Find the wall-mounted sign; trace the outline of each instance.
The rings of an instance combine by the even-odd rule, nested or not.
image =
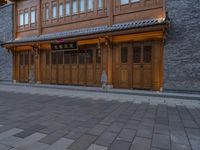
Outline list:
[[[77,44],[76,42],[72,42],[68,43],[51,43],[51,46],[52,50],[56,51],[63,50],[77,50],[78,49]]]

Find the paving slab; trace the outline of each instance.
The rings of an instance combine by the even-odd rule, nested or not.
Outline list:
[[[107,149],[110,150],[129,150],[130,146],[131,146],[131,142],[123,141],[119,140],[115,140],[112,145]]]
[[[92,144],[92,146],[91,144],[87,150],[108,150],[108,148],[106,147],[94,144]]]
[[[155,147],[163,149],[170,150],[170,146],[171,148],[170,143],[170,139],[169,135],[155,134],[153,136],[152,146]]]
[[[130,149],[131,150],[150,150],[151,144],[151,139],[139,137],[135,137],[137,138],[134,138],[134,140]]]
[[[84,135],[79,139],[70,145],[69,148],[71,150],[85,150],[95,141],[96,137],[97,136],[89,135],[86,134]]]

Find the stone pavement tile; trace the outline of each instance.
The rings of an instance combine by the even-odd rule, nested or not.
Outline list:
[[[169,135],[170,133],[169,126],[158,124],[156,124],[154,128],[154,133],[163,134]]]
[[[107,131],[103,133],[95,142],[95,144],[105,146],[107,147],[110,146],[116,137],[117,135],[117,133],[109,132],[108,133]]]
[[[85,121],[80,125],[83,127],[90,128],[94,128],[92,127],[96,126],[97,123],[101,121],[98,119],[91,119],[87,121]]]
[[[24,138],[31,135],[35,133],[37,131],[29,130],[25,130],[21,132],[14,135],[15,136],[20,138]]]
[[[50,134],[56,131],[56,130],[66,127],[62,124],[58,123],[51,124],[53,123],[49,123],[48,125],[49,126],[41,130],[40,131],[40,132],[46,134]]]
[[[134,120],[130,120],[126,123],[125,128],[137,130],[140,124],[140,121]]]
[[[124,125],[123,123],[114,122],[114,124],[113,122],[111,126],[108,127],[110,128],[106,129],[111,132],[118,132],[116,133],[120,132]]]
[[[169,135],[154,134],[153,136],[152,145],[154,147],[156,147],[164,149],[170,150],[170,139]]]
[[[0,140],[11,136],[21,132],[24,131],[22,129],[14,128],[11,129],[4,132],[0,133]]]
[[[48,148],[44,150],[66,150],[74,141],[74,140],[63,138],[61,138],[61,139],[57,141]]]
[[[170,132],[171,142],[174,143],[178,144],[189,145],[189,142],[186,134],[184,129],[180,128],[174,128],[176,129],[171,129]]]
[[[31,127],[26,129],[26,130],[39,131],[45,128],[46,128],[46,126],[38,124],[32,126]]]
[[[200,140],[200,129],[198,129],[186,128],[187,136],[188,134],[189,139]]]
[[[70,150],[85,150],[95,141],[96,137],[97,136],[90,135],[84,134],[86,135],[81,136],[78,140],[71,144],[69,147]]]
[[[162,149],[157,148],[153,147],[149,150],[164,150]]]
[[[63,137],[71,139],[76,140],[86,133],[89,129],[90,128],[79,127],[75,129],[70,132],[65,136]]]
[[[123,123],[128,121],[131,117],[130,115],[124,115],[120,114],[116,120],[116,122],[122,122]]]
[[[155,120],[153,119],[146,118],[142,119],[141,123],[142,125],[153,126],[155,124]]]
[[[162,118],[164,117],[157,117],[155,122],[156,124],[169,125],[169,121],[167,117]]]
[[[87,150],[108,150],[108,148],[106,147],[94,144],[92,144],[92,146],[91,144]]]
[[[117,140],[121,140],[129,142],[132,142],[134,137],[136,133],[136,131],[135,130],[127,129],[123,129],[120,133],[118,137],[117,136]]]
[[[115,140],[112,144],[108,149],[109,150],[129,150],[130,146],[131,146],[131,142],[123,141],[119,140]]]
[[[47,144],[42,143],[38,142],[36,142],[28,146],[23,148],[23,150],[45,150],[50,146]],[[21,150],[21,148],[18,149]]]
[[[191,139],[190,141],[192,148],[192,150],[200,150],[200,140],[195,140]]]
[[[95,135],[99,135],[103,133],[106,129],[107,128],[109,127],[104,125],[99,124],[97,125],[93,128],[87,132],[88,134]]]
[[[65,129],[60,129],[56,131],[49,135],[48,135],[40,140],[41,143],[43,143],[51,145],[52,144],[62,137],[66,135],[69,131]]]
[[[1,144],[0,145],[0,150],[10,150],[12,147]]]
[[[135,137],[130,149],[131,150],[150,150],[151,144],[151,139],[139,137]]]
[[[182,120],[183,122],[184,127],[191,128],[199,128],[199,126],[192,120]]]
[[[151,138],[152,138],[153,130],[153,126],[150,126],[140,125],[138,131],[137,129],[137,134],[136,135],[140,137]]]
[[[172,145],[171,150],[191,150],[190,146],[186,145],[178,144],[172,143]]]
[[[13,136],[9,136],[11,137],[8,137],[4,139],[0,140],[0,144],[1,143],[5,145],[11,146],[12,147],[16,147],[17,144],[23,141],[23,139],[18,137]]]
[[[32,143],[38,142],[38,141],[46,136],[47,135],[39,133],[35,133],[27,137],[18,143],[17,142],[15,147],[17,148],[21,148],[22,149],[28,146],[34,144]]]

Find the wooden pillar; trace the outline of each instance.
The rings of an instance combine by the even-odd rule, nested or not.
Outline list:
[[[162,63],[161,58],[162,58],[161,56],[162,52],[161,54],[162,46],[161,41],[157,41],[154,43],[153,50],[153,55],[152,64],[153,62],[152,66],[153,64],[152,80],[152,89],[156,91],[160,91],[161,85],[161,61]]]
[[[112,87],[113,83],[113,73],[112,75],[113,69],[113,60],[112,62],[113,56],[113,51],[112,42],[112,38],[108,38],[110,39],[107,39],[108,51],[108,55],[107,60],[108,58],[107,63],[107,67],[108,81],[108,85],[111,85]]]

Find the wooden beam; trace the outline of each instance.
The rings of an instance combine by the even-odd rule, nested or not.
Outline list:
[[[159,39],[163,39],[164,33],[163,31],[154,31],[152,32],[138,33],[134,34],[122,35],[117,36],[113,36],[113,42],[117,42],[116,43],[120,42],[135,41],[142,41],[146,40]]]

